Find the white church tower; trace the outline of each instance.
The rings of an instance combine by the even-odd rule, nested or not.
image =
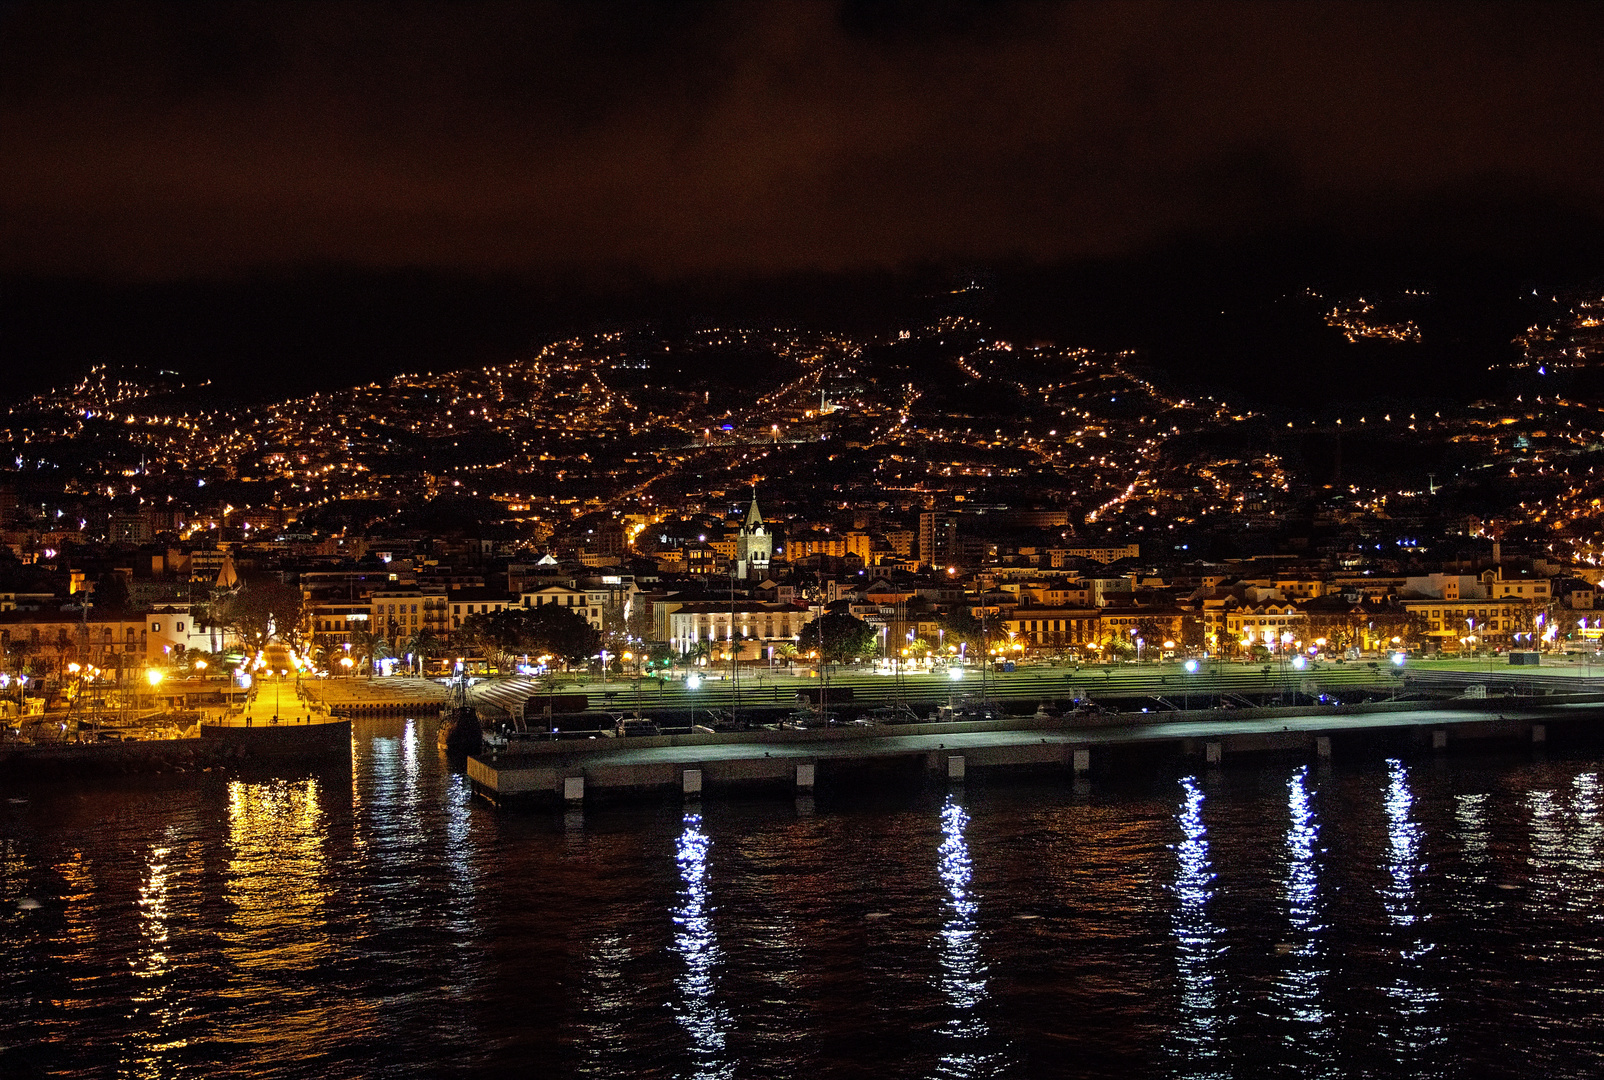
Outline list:
[[[759,508],[754,485],[752,500],[744,522],[738,531],[736,543],[736,574],[743,578],[766,573],[772,557],[773,547],[773,536],[765,527]]]

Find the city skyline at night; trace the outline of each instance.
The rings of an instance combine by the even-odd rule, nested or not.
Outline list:
[[[380,1077],[1210,1078],[1597,1075],[1604,1025],[1597,948],[1604,838],[1604,7],[1579,3],[1092,0],[352,0],[334,3],[0,2],[0,929],[0,1077]]]

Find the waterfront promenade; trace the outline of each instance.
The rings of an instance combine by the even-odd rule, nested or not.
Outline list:
[[[657,716],[671,723],[699,722],[709,712],[742,709],[785,709],[797,705],[799,694],[850,714],[887,703],[919,703],[923,715],[939,704],[991,701],[1035,704],[1114,700],[1124,708],[1186,711],[1205,704],[1233,707],[1304,703],[1321,697],[1353,703],[1364,699],[1454,696],[1477,684],[1495,693],[1604,691],[1604,666],[1546,658],[1542,668],[1512,667],[1502,658],[1408,662],[1402,668],[1383,658],[1345,663],[1319,662],[1300,669],[1289,663],[1202,663],[1192,672],[1177,662],[1133,664],[1020,666],[1013,672],[968,667],[955,680],[949,671],[873,673],[861,667],[833,669],[823,679],[812,669],[755,668],[731,680],[728,670],[701,669],[694,681],[678,678],[562,675],[546,679],[503,677],[476,680],[469,697],[490,722],[510,715],[518,705],[534,724],[546,701],[557,700],[583,693],[592,712]],[[410,708],[432,716],[446,695],[440,682],[409,677],[308,680],[302,684],[311,699],[350,715],[388,715]]]
[[[674,727],[707,722],[717,714],[775,714],[822,699],[843,719],[852,719],[873,707],[905,703],[932,720],[939,705],[974,706],[982,700],[1027,713],[1044,704],[1050,711],[1078,702],[1102,702],[1119,711],[1192,712],[1203,708],[1236,708],[1452,698],[1481,687],[1493,696],[1604,692],[1604,666],[1546,658],[1544,666],[1529,669],[1505,664],[1501,658],[1410,662],[1400,668],[1385,659],[1308,665],[1205,662],[1190,672],[1181,663],[1022,666],[1012,672],[964,668],[958,679],[950,671],[878,673],[863,668],[837,668],[822,678],[812,669],[744,670],[739,681],[728,677],[728,671],[701,670],[695,678],[560,676],[478,678],[470,689],[470,700],[490,724],[521,715],[532,728],[542,726],[544,706],[573,721],[571,702],[584,695],[590,725],[637,712]],[[270,681],[259,685],[246,707],[207,721],[238,725],[270,722],[276,710],[282,724],[339,715],[354,719],[435,715],[447,695],[441,681],[412,677],[303,679],[276,687]]]

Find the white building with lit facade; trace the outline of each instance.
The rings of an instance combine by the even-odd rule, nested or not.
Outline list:
[[[733,604],[726,602],[690,602],[682,604],[668,616],[671,648],[679,655],[692,650],[699,644],[707,645],[718,658],[724,659],[733,648],[742,660],[769,659],[769,649],[784,643],[795,643],[812,614],[806,606],[787,604],[738,601]]]

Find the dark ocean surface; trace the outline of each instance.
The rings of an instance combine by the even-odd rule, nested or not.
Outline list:
[[[1600,1077],[1604,1068],[1604,762],[1587,756],[1420,757],[1304,765],[1292,760],[1079,784],[1051,778],[821,793],[818,797],[664,802],[564,811],[499,812],[476,800],[435,750],[433,722],[359,722],[353,766],[277,778],[216,773],[79,785],[9,785],[0,799],[0,1077],[618,1077]]]

